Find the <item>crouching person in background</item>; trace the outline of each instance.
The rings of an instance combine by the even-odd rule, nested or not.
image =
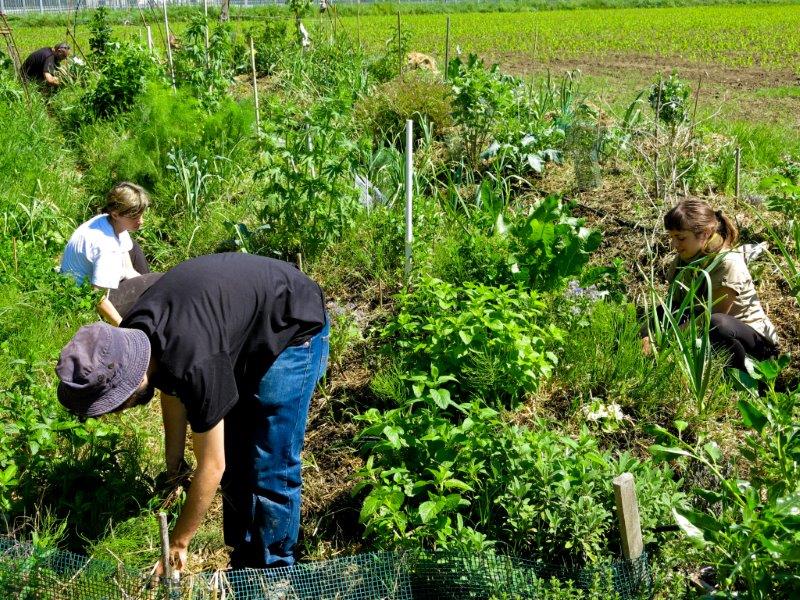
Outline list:
[[[714,348],[730,353],[730,366],[740,370],[746,370],[748,355],[761,361],[778,355],[778,339],[776,331],[761,305],[743,254],[737,247],[738,230],[731,220],[720,211],[716,211],[707,203],[698,199],[689,199],[673,207],[664,217],[664,225],[676,254],[667,274],[670,283],[678,281],[684,291],[692,287],[692,282],[683,279],[697,277],[696,267],[707,271],[713,308],[710,317],[709,339]],[[707,298],[709,293],[707,282],[701,282],[697,289],[699,298]],[[650,352],[650,341],[646,325],[642,331],[644,351]],[[659,307],[659,318],[663,315],[664,307]],[[682,326],[690,318],[685,314]],[[675,306],[666,309],[676,310]]]

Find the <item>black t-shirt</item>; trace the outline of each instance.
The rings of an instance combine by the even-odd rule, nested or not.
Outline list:
[[[61,61],[58,61],[55,54],[51,48],[46,47],[35,51],[24,60],[21,70],[24,76],[29,79],[44,80],[44,72],[54,74],[56,66]]]
[[[145,332],[150,340],[152,355],[159,365],[153,384],[161,390],[178,396],[186,407],[188,419],[193,431],[201,433],[212,429],[240,399],[255,392],[260,379],[281,352],[289,346],[301,343],[321,330],[326,320],[323,295],[319,285],[288,263],[255,255],[230,253],[197,257],[180,264],[168,271],[140,297],[122,322],[121,327],[136,328]]]

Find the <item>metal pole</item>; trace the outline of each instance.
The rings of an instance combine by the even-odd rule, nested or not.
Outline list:
[[[251,61],[253,85],[253,89],[255,105],[256,123],[257,133],[260,132],[260,119],[259,104],[257,82],[257,77],[255,61],[255,53],[253,39],[254,38],[250,37],[250,47]]]
[[[166,46],[173,90],[177,89],[176,88],[175,76],[171,49],[167,5],[167,0],[163,0],[164,20],[165,24]]]
[[[413,232],[412,208],[413,196],[413,120],[406,120],[406,153],[405,176],[406,197],[405,210],[406,233],[405,240],[405,274],[406,282],[409,281],[411,270]]]
[[[445,83],[448,78],[449,52],[450,26],[450,17],[449,14],[446,18],[446,29],[445,52],[444,77]]]

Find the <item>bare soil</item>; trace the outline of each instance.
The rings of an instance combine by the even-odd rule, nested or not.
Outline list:
[[[721,116],[727,119],[757,123],[780,123],[792,128],[800,135],[800,99],[798,95],[783,97],[779,94],[770,94],[771,91],[800,86],[800,71],[769,69],[758,67],[730,67],[722,65],[705,64],[680,58],[629,54],[609,55],[601,57],[583,57],[579,59],[552,60],[546,63],[536,63],[528,53],[497,52],[485,57],[488,62],[498,62],[503,70],[519,76],[542,75],[548,72],[557,75],[565,72],[579,70],[583,76],[603,80],[602,90],[596,90],[612,106],[628,103],[660,73],[666,75],[675,71],[696,85],[700,82],[700,106],[713,111],[719,110]]]

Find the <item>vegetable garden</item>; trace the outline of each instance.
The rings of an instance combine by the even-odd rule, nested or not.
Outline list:
[[[371,32],[335,15],[315,20],[308,49],[299,44],[294,17],[219,23],[216,12],[176,10],[172,70],[164,53],[163,22],[151,21],[155,49],[100,8],[74,30],[85,60],[67,63],[56,91],[21,86],[8,59],[0,71],[0,204],[3,241],[0,247],[0,505],[9,538],[0,542],[0,596],[32,598],[147,597],[139,575],[160,556],[156,511],[178,514],[186,490],[164,483],[160,412],[154,402],[124,415],[77,421],[56,402],[53,367],[59,350],[77,328],[96,319],[97,291],[73,284],[53,269],[70,233],[99,207],[106,189],[124,179],[146,186],[154,201],[138,240],[158,271],[196,255],[227,251],[256,253],[297,263],[324,288],[332,321],[330,369],[313,402],[306,440],[301,568],[268,576],[270,591],[227,577],[218,506],[194,540],[188,572],[198,585],[171,595],[210,598],[212,586],[224,580],[235,597],[381,598],[432,597],[536,598],[701,597],[793,598],[800,593],[800,417],[797,361],[791,352],[738,373],[708,349],[708,325],[685,329],[668,322],[653,333],[654,355],[643,354],[639,331],[659,297],[670,294],[663,273],[669,251],[659,216],[686,194],[707,197],[737,219],[745,243],[766,242],[767,250],[749,266],[781,336],[784,351],[797,350],[800,327],[800,154],[739,165],[741,140],[720,132],[698,107],[697,86],[676,73],[650,74],[651,83],[617,110],[586,95],[577,72],[521,80],[479,57],[501,43],[490,33],[479,43],[451,41],[448,63],[431,70],[408,60],[409,52],[432,50],[435,34],[409,33],[397,17],[376,18]],[[725,8],[732,19],[753,9],[773,30],[768,45],[761,25],[747,38],[722,36],[713,47],[730,65],[787,63],[797,58],[794,6]],[[612,480],[624,472],[635,476],[647,573],[622,563]],[[550,37],[546,52],[579,55],[613,47],[607,38]],[[57,41],[13,21],[27,49]],[[413,240],[406,263],[404,199],[413,198]],[[100,596],[73,583],[83,576],[111,586]],[[303,588],[311,578],[346,581],[344,588]],[[492,32],[495,15],[459,16]],[[531,43],[529,27],[520,39],[499,34],[508,45]],[[710,9],[692,8],[680,17],[685,25]],[[370,588],[361,574],[380,573],[380,588]],[[288,9],[307,19],[309,6],[299,1]],[[443,40],[444,16],[425,15],[437,27]],[[409,188],[405,160],[414,155]],[[606,13],[630,24],[623,10]]]

